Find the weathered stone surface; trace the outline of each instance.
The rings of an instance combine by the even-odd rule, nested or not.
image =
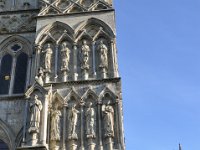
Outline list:
[[[117,58],[115,20],[114,10],[112,7],[112,0],[71,0],[67,1],[59,0],[42,0],[39,4],[36,0],[30,1],[24,0],[2,1],[0,3],[0,72],[1,70],[1,62],[5,55],[9,54],[12,58],[11,73],[4,76],[5,80],[9,80],[8,94],[0,95],[0,139],[4,141],[11,150],[57,150],[61,149],[66,150],[76,150],[80,149],[91,150],[125,150],[124,141],[122,108],[121,87],[121,79],[119,78]],[[14,88],[16,77],[18,56],[23,53],[27,55],[26,68],[26,81],[24,85],[26,89],[25,93],[14,94]]]

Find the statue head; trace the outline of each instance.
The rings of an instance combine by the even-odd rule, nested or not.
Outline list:
[[[87,41],[85,40],[83,40],[83,44],[86,45],[87,43]]]
[[[67,43],[65,42],[62,43],[63,48],[65,48],[67,45]]]
[[[88,102],[87,105],[89,108],[92,106],[92,102]]]
[[[51,44],[49,42],[47,45],[47,48],[50,48],[51,46]]]
[[[111,104],[111,100],[108,100],[106,104],[109,105]]]
[[[72,108],[75,108],[76,106],[75,102],[74,104],[73,102],[71,105]]]
[[[38,99],[38,95],[36,94],[35,93],[34,100],[37,100]]]
[[[104,44],[102,38],[100,41],[100,44]]]

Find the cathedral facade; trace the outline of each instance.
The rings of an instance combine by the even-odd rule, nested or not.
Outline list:
[[[116,40],[115,13],[112,0],[0,0],[0,107],[0,149],[3,150],[106,150],[125,150],[123,124],[123,118],[121,88],[121,81],[118,71]]]

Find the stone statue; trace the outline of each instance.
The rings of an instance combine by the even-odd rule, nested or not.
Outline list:
[[[76,104],[73,103],[72,106],[69,111],[68,116],[69,125],[68,130],[68,139],[78,139],[77,135],[76,130],[78,115],[79,111],[75,108]]]
[[[99,53],[100,57],[100,63],[99,67],[102,68],[108,69],[108,50],[107,46],[103,43],[103,40],[101,40],[99,45],[98,48]]]
[[[31,117],[30,124],[29,133],[39,133],[40,121],[40,113],[43,107],[41,102],[38,98],[38,95],[35,95],[34,99],[32,103],[30,103],[30,105],[29,109],[31,114],[30,119]]]
[[[54,141],[60,141],[60,119],[61,113],[56,107],[56,110],[52,110],[51,117],[51,140]]]
[[[96,115],[95,110],[96,109],[92,108],[92,104],[90,101],[88,104],[88,107],[85,113],[86,119],[86,132],[87,138],[95,138],[95,125]]]
[[[106,105],[105,103],[102,107],[103,116],[104,132],[105,137],[114,137],[114,110],[112,106],[110,105],[110,101],[108,101]]]
[[[51,47],[51,44],[49,43],[48,42],[47,47],[44,51],[41,52],[45,53],[45,70],[49,72],[51,72],[51,67],[52,59],[53,51]]]
[[[87,44],[87,41],[85,40],[83,40],[83,44],[81,48],[81,60],[82,64],[81,68],[84,70],[88,70],[89,68],[89,56],[90,48]]]
[[[65,42],[63,42],[61,51],[62,57],[62,65],[61,70],[68,70],[69,72],[69,66],[70,54],[70,50],[67,46],[67,43]]]
[[[35,78],[36,82],[37,81],[42,87],[44,83],[43,79],[44,75],[43,68],[41,66],[38,70],[38,73],[36,77]]]

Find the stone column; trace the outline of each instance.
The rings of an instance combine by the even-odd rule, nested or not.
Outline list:
[[[73,46],[73,78],[75,82],[78,78],[77,67],[77,57],[78,53],[77,48],[77,43],[74,43]]]
[[[55,70],[54,75],[54,81],[57,82],[58,76],[58,48],[59,48],[58,44],[56,44],[55,49],[55,62],[54,66]]]
[[[47,128],[48,114],[48,109],[49,95],[47,95],[49,94],[45,95],[45,100],[43,106],[43,111],[42,112],[43,116],[41,122],[42,120],[41,132],[40,130],[41,134],[40,140],[42,144],[42,145],[46,145],[47,133]]]
[[[92,53],[93,59],[92,57],[93,63],[93,77],[96,78],[96,51],[95,46],[96,42],[94,40],[92,43]]]
[[[26,87],[27,88],[29,86],[31,77],[31,67],[32,57],[29,57],[28,60],[28,68],[27,66],[28,69],[27,74]]]
[[[101,115],[101,109],[102,103],[100,100],[97,105],[99,106],[97,106],[98,110],[98,123],[99,127],[98,125],[99,129],[99,134],[98,132],[99,138],[99,146],[98,150],[103,150],[102,137],[102,128]]]
[[[63,109],[63,133],[62,146],[62,150],[65,150],[66,148],[66,143],[65,145],[66,141],[66,119],[67,115],[66,112],[67,106],[68,105],[64,104]]]
[[[119,77],[118,71],[117,68],[117,64],[116,60],[117,58],[116,54],[115,39],[112,39],[111,42],[111,54],[112,58],[111,63],[111,67],[112,67],[110,71],[111,71],[112,77]]]
[[[122,99],[121,98],[117,100],[118,102],[116,108],[117,106],[118,118],[117,116],[118,120],[119,126],[118,124],[119,132],[119,139],[120,137],[119,141],[120,145],[118,146],[120,146],[122,150],[126,148],[124,147],[123,147],[125,142],[123,136],[124,138],[124,132],[123,128],[124,130],[123,123],[122,124],[120,123],[124,121],[123,120],[122,105]]]
[[[81,123],[80,121],[81,129],[81,145],[80,150],[84,150],[84,119],[83,121],[84,117],[83,119],[84,115],[83,108],[84,104],[83,101],[80,105],[81,109],[80,107],[81,115]]]
[[[114,137],[118,136],[117,137],[117,140],[118,146],[120,150],[122,149],[121,144],[121,140],[120,142],[121,134],[120,136],[121,130],[119,126],[119,121],[120,123],[119,118],[120,113],[119,115],[120,110],[118,109],[119,105],[119,99],[116,99],[115,107],[115,111],[116,115],[115,114],[116,118],[116,129],[119,131],[114,133],[118,134]]]
[[[34,69],[32,70],[35,70],[34,74],[34,78],[37,74],[37,72],[40,66],[40,59],[41,49],[42,49],[40,45],[36,45],[35,48],[36,53],[35,54],[35,58]]]
[[[26,102],[24,110],[24,117],[23,130],[23,135],[22,142],[22,146],[25,146],[26,144],[26,140],[25,142],[26,138],[25,140],[26,136],[27,122],[26,124],[27,120],[28,108],[28,102],[29,98],[26,98]]]

